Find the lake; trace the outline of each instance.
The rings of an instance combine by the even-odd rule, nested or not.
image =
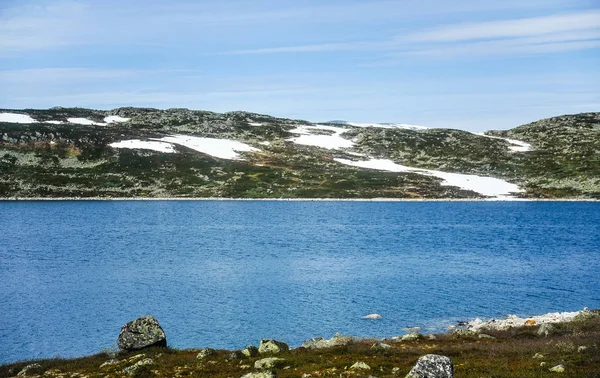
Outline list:
[[[420,326],[423,332],[441,331],[454,322],[479,317],[500,317],[509,313],[529,315],[600,307],[600,203],[586,202],[352,202],[268,201],[0,201],[0,363],[32,358],[82,356],[115,347],[121,325],[142,315],[155,315],[165,330],[169,345],[178,348],[242,348],[269,336],[296,346],[314,336],[330,337],[336,332],[358,336],[386,337],[405,334],[402,328]],[[364,320],[361,316],[372,313],[382,314],[381,320]]]

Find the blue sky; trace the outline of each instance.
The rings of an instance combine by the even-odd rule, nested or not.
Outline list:
[[[45,108],[58,105],[109,109],[121,106],[180,107],[217,111],[243,110],[314,121],[340,119],[358,122],[394,122],[474,130],[503,129],[554,115],[600,110],[600,6],[597,0],[529,0],[479,1],[469,0],[372,1],[333,0],[173,1],[143,0],[52,1],[0,0],[0,108]]]

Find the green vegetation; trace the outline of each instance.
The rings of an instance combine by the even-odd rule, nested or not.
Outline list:
[[[526,152],[511,152],[507,140],[473,134],[465,131],[444,129],[415,130],[349,127],[343,137],[355,140],[355,147],[348,152],[298,145],[285,140],[294,136],[289,130],[310,122],[278,118],[247,112],[218,113],[180,109],[121,108],[110,111],[103,111],[78,108],[53,108],[46,110],[1,111],[25,113],[41,122],[30,124],[0,123],[0,198],[64,197],[103,198],[154,197],[314,198],[479,198],[480,194],[455,187],[443,186],[438,178],[412,173],[393,173],[357,168],[337,163],[334,158],[357,159],[352,153],[391,160],[407,166],[501,178],[519,185],[526,190],[521,196],[539,198],[600,198],[600,112],[551,118],[505,131],[489,131],[490,136],[507,137],[532,143],[534,150]],[[107,145],[121,140],[159,138],[172,133],[237,140],[261,149],[259,153],[244,153],[245,161],[218,159],[177,145],[178,153],[170,154],[146,150],[115,149]],[[100,123],[108,114],[131,118],[129,122],[105,125],[50,124],[43,121],[65,121],[71,117],[86,118]],[[325,129],[321,134],[331,134]]]
[[[571,322],[554,324],[547,336],[539,335],[539,326],[535,325],[501,331],[491,331],[483,338],[471,333],[434,335],[407,341],[392,339],[382,341],[390,347],[382,348],[379,340],[358,340],[347,345],[315,350],[299,348],[275,355],[285,360],[274,369],[279,378],[294,377],[404,377],[419,357],[425,354],[440,354],[451,358],[454,364],[456,377],[471,378],[489,377],[500,378],[578,377],[589,378],[600,376],[600,312],[596,310],[581,315]],[[155,364],[144,366],[135,373],[133,377],[240,377],[255,370],[254,362],[267,356],[246,357],[242,353],[220,350],[202,359],[196,359],[200,350],[180,350],[161,348],[150,348],[139,352],[121,353],[107,352],[84,358],[39,360],[0,365],[0,377],[16,376],[25,366],[35,363],[40,364],[27,376],[60,377],[125,377],[124,369],[143,359],[151,358]],[[349,368],[360,360],[371,368],[367,371],[353,370]],[[553,366],[562,365],[565,370],[562,374],[549,371]]]

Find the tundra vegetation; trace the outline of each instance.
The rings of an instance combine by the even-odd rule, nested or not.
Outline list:
[[[313,124],[307,121],[278,118],[247,112],[217,113],[184,109],[164,110],[126,107],[107,111],[73,108],[6,110],[0,112],[28,115],[37,122],[27,123],[0,122],[0,198],[85,198],[178,197],[287,198],[483,198],[483,194],[453,186],[442,185],[441,178],[410,172],[389,172],[344,165],[333,159],[387,159],[409,167],[494,177],[519,185],[524,190],[516,196],[527,198],[600,198],[600,112],[553,117],[504,131],[489,131],[482,135],[454,129],[413,129],[354,126],[342,123],[324,123],[324,125],[347,129],[340,137],[353,141],[353,147],[345,149],[330,149],[293,143],[290,139],[299,136],[291,131],[300,126]],[[156,140],[170,135],[178,135],[235,140],[254,147],[255,151],[239,153],[243,161],[217,158],[181,145],[174,145],[175,154],[144,149],[113,148],[109,144],[126,140]],[[514,151],[504,137],[531,143],[530,151]],[[127,122],[104,123],[107,115],[128,118]],[[69,118],[84,118],[98,124],[78,124],[67,122]],[[314,134],[331,135],[331,130],[314,130]]]

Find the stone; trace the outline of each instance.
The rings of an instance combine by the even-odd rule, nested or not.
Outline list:
[[[271,371],[267,371],[265,372],[257,372],[249,373],[241,377],[242,378],[275,378],[277,377],[275,373]]]
[[[245,357],[243,353],[241,351],[237,350],[234,351],[226,355],[225,358],[226,360],[231,361],[239,360]]]
[[[270,369],[283,367],[286,363],[286,360],[281,358],[274,357],[270,357],[268,358],[264,358],[256,361],[254,365],[255,369]]]
[[[559,365],[555,366],[549,369],[549,371],[553,372],[562,373],[566,370],[562,364]]]
[[[271,353],[278,353],[288,351],[290,347],[286,343],[272,339],[262,339],[259,344],[258,351],[260,354]]]
[[[543,359],[545,356],[543,354],[539,353],[535,353],[535,355],[531,358],[536,359]]]
[[[258,348],[253,345],[249,345],[241,351],[242,354],[247,357],[254,357],[259,354]]]
[[[496,339],[496,337],[486,334],[479,334],[478,337],[480,339]]]
[[[134,320],[124,325],[121,329],[117,342],[119,349],[126,351],[132,351],[154,346],[163,347],[167,347],[166,335],[158,322],[153,316],[145,316]]]
[[[453,364],[450,358],[444,356],[432,354],[428,354],[419,358],[417,362],[405,378],[454,378],[454,373]]]
[[[216,355],[216,350],[215,350],[211,348],[205,348],[201,350],[200,351],[196,357],[197,360],[202,360],[208,357]]]
[[[376,342],[371,346],[371,350],[378,351],[382,351],[389,350],[391,347],[392,349],[391,345],[384,343],[380,342]]]
[[[131,376],[136,374],[137,373],[141,370],[148,366],[155,365],[154,361],[150,358],[146,358],[137,362],[133,365],[126,368],[121,371],[126,374]]]
[[[536,323],[537,322],[533,319],[527,319],[524,324],[527,326],[530,325],[535,325]]]
[[[119,364],[120,362],[119,360],[115,359],[111,359],[101,364],[99,368],[102,369]]]
[[[554,327],[552,324],[548,323],[544,323],[542,324],[541,324],[537,332],[538,336],[547,336],[553,332]]]
[[[24,367],[17,375],[18,376],[22,376],[35,375],[41,373],[42,367],[39,363],[34,363]]]
[[[337,333],[330,339],[325,339],[321,337],[313,338],[304,342],[301,346],[302,348],[313,349],[323,349],[347,345],[353,342],[354,338],[351,336],[344,336],[338,333]]]
[[[412,341],[417,340],[423,338],[423,336],[419,333],[410,333],[403,335],[401,338],[402,341]]]
[[[587,350],[588,349],[587,346],[579,346],[577,349],[578,352],[583,352]]]
[[[371,369],[369,365],[364,362],[360,361],[355,363],[348,369],[355,370],[369,370]]]

